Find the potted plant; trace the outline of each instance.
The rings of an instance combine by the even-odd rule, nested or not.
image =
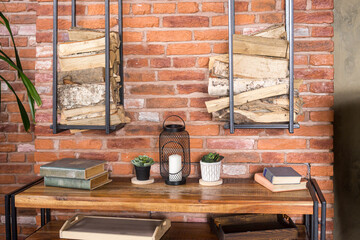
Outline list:
[[[151,165],[155,164],[154,163],[154,160],[151,158],[145,155],[139,155],[139,156],[135,158],[131,161],[134,166],[135,166],[136,178],[141,181],[149,180],[150,175],[150,171]]]
[[[200,164],[201,168],[201,174],[202,180],[208,182],[212,182],[219,181],[220,177],[221,167],[221,161],[224,157],[219,154],[215,152],[213,153],[209,153],[201,158]]]

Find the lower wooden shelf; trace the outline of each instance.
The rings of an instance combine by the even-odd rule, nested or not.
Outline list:
[[[197,240],[213,240],[218,239],[216,234],[212,233],[210,227],[209,223],[190,223],[172,222],[171,227],[167,233],[162,237],[162,240],[188,240],[192,239]],[[29,240],[50,240],[48,239],[56,240],[60,240],[59,235],[59,231],[61,227],[65,221],[51,221],[27,238]],[[307,238],[305,232],[305,225],[297,225],[299,231],[299,235],[298,240],[306,240]]]

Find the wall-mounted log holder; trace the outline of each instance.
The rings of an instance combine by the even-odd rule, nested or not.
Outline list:
[[[125,123],[121,123],[116,125],[110,125],[110,72],[109,68],[110,64],[110,18],[110,13],[109,0],[105,0],[105,125],[67,125],[58,123],[58,70],[57,72],[58,58],[57,48],[58,40],[58,0],[53,0],[53,116],[52,114],[53,123],[50,127],[53,131],[53,135],[64,130],[75,129],[88,130],[92,129],[99,130],[105,130],[108,135],[112,131],[113,131],[124,127]],[[119,85],[123,86],[124,79],[123,74],[123,50],[122,17],[122,0],[118,0],[118,28],[120,43],[119,52],[120,50],[120,57],[119,72],[120,80]],[[72,27],[76,27],[76,1],[72,0],[71,15],[71,23]],[[119,91],[119,95],[120,103],[124,103],[124,89],[122,86]]]
[[[230,106],[229,111],[230,119],[229,123],[224,125],[224,129],[230,129],[230,133],[234,133],[235,129],[288,129],[290,133],[294,133],[294,128],[300,128],[299,124],[294,123],[294,19],[293,0],[286,0],[286,7],[285,11],[286,15],[286,26],[287,38],[289,41],[289,108],[289,123],[257,124],[235,124],[234,119],[234,80],[233,57],[233,37],[232,37],[235,33],[235,19],[234,0],[228,0],[229,11],[228,16],[228,21],[229,51],[229,94]]]

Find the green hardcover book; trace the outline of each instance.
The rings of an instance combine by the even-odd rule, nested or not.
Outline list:
[[[50,177],[44,177],[44,180],[45,186],[61,187],[68,188],[84,189],[88,190],[92,190],[99,187],[104,185],[112,181],[109,177],[109,173],[108,172],[104,172],[92,178],[87,180],[81,179],[68,178]]]
[[[99,160],[75,159],[69,158],[63,158],[65,159],[58,160],[44,165],[40,167],[40,176],[51,177],[73,178],[76,179],[88,179],[101,173],[104,172],[105,161]]]

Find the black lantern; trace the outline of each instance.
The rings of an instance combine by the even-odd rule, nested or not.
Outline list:
[[[176,115],[171,115],[164,120],[163,125],[163,130],[160,135],[159,138],[160,170],[161,176],[165,179],[165,183],[169,185],[180,185],[186,183],[186,179],[190,173],[190,138],[188,133],[185,129],[185,124],[184,120],[180,117]],[[179,118],[182,122],[182,124],[171,124],[165,125],[166,121],[171,117],[175,117]]]

